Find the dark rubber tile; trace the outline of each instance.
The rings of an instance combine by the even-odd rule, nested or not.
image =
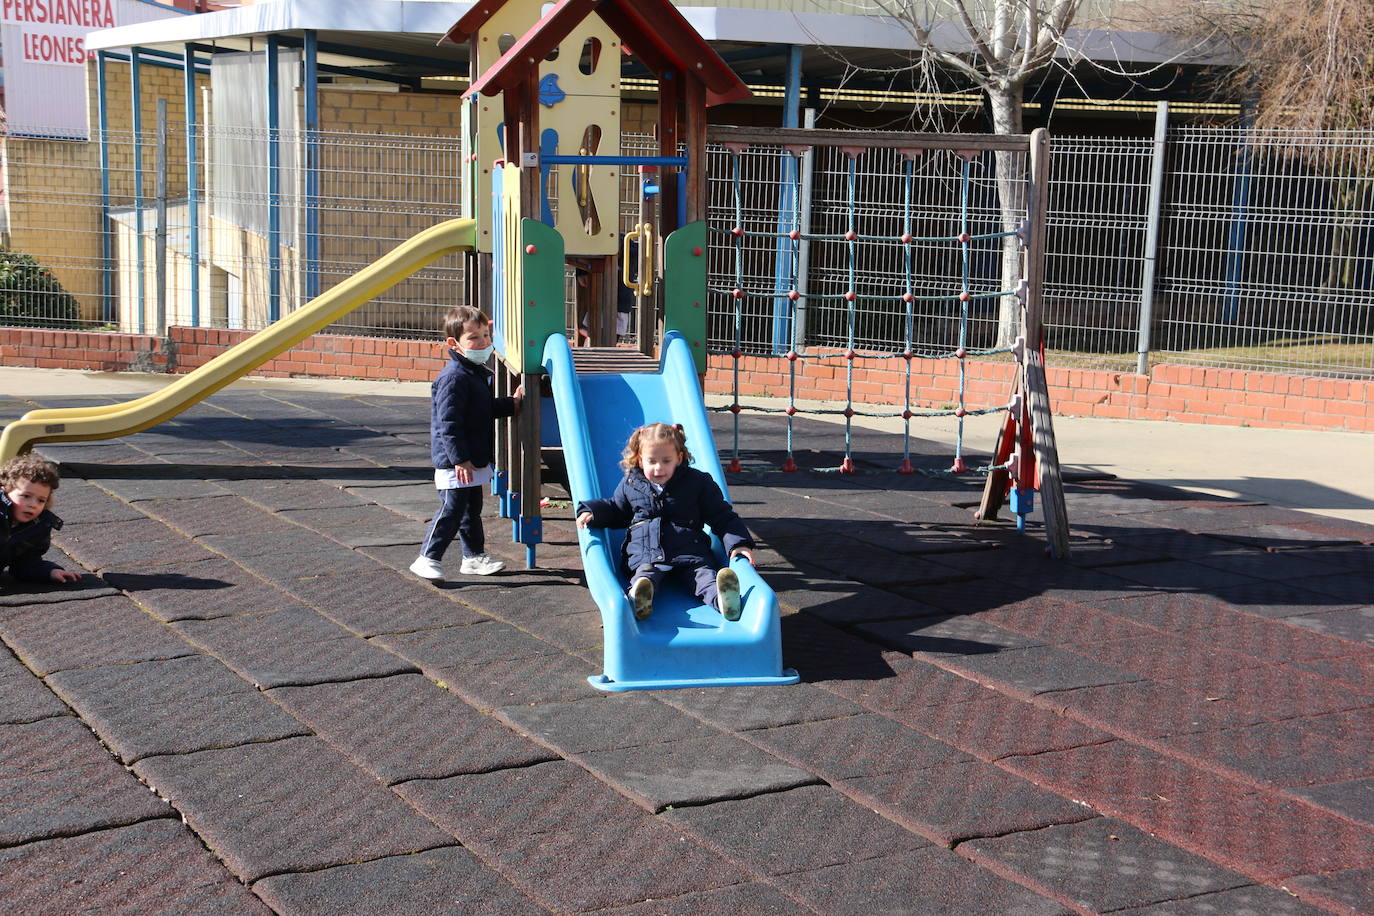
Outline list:
[[[475,916],[532,916],[549,912],[468,851],[456,846],[344,865],[307,873],[270,876],[254,883],[254,891],[278,914],[355,916],[364,913],[398,916],[429,916],[440,913],[460,913]]]
[[[1115,818],[1094,818],[1088,821],[978,840],[961,845],[959,852],[977,863],[1005,875],[1009,873],[1040,893],[1091,912],[1106,912],[1176,900],[1250,885],[1249,880],[1239,873],[1229,871],[1149,835]]]
[[[28,723],[55,716],[65,716],[70,714],[68,707],[35,675],[10,652],[0,646],[0,725]]]
[[[986,761],[993,761],[1007,756],[1039,753],[1112,740],[1113,735],[1047,709],[995,693],[986,702],[915,708],[890,714],[908,726]]]
[[[86,524],[74,523],[66,525],[53,538],[54,543],[84,567],[93,571],[115,566],[158,566],[191,562],[214,556],[208,550],[160,521],[145,517],[138,520]]]
[[[1075,651],[1100,663],[1107,664],[1152,680],[1161,681],[1232,672],[1265,665],[1266,661],[1256,655],[1230,649],[1224,645],[1244,645],[1243,641],[1213,640],[1209,638],[1223,627],[1166,636],[1156,632],[1141,636],[1110,640],[1072,647]]]
[[[910,621],[895,621],[864,624],[855,628],[857,632],[886,647],[906,652],[938,656],[970,656],[1043,645],[1045,641],[1026,636],[964,616],[926,617]]]
[[[1305,530],[1289,525],[1265,524],[1242,530],[1217,532],[1212,536],[1249,547],[1271,551],[1304,550],[1320,547],[1338,546],[1354,542],[1356,538],[1342,534],[1327,534],[1322,532]]]
[[[1070,651],[1050,646],[1035,646],[985,654],[959,655],[943,655],[940,660],[941,664],[964,676],[1015,694],[1034,695],[1054,691],[1144,680],[1142,676]]]
[[[522,619],[519,623],[520,628],[534,636],[564,651],[586,657],[601,657],[604,640],[602,617],[599,610],[590,610],[577,613],[556,614],[544,617],[533,617]]]
[[[657,698],[722,730],[738,732],[838,718],[863,712],[863,707],[811,684],[800,683],[792,685],[765,688],[755,687],[726,687],[692,688],[658,692]]]
[[[587,679],[600,671],[600,661],[560,654],[535,658],[498,659],[459,666],[437,668],[423,667],[427,675],[478,709],[487,712],[503,707],[566,702],[586,698],[594,692]]]
[[[302,685],[413,672],[414,665],[354,635],[309,609],[295,608],[260,615],[222,618],[204,621],[180,621],[173,626],[246,679],[261,688]]]
[[[764,574],[782,606],[790,610],[802,611],[818,619],[839,626],[872,621],[903,619],[941,615],[945,611],[889,591],[836,577],[821,577],[818,570],[808,570],[812,575],[797,573],[776,575],[765,569]]]
[[[305,727],[216,660],[198,655],[178,659],[60,672],[49,677],[49,684],[126,764],[151,755],[181,753],[309,734]]]
[[[1199,895],[1179,900],[1174,900],[1143,907],[1116,911],[1113,916],[1322,916],[1330,911],[1307,905],[1285,891],[1267,887],[1250,885],[1243,887]]]
[[[1363,597],[1348,595],[1335,597],[1325,592],[1318,592],[1292,581],[1258,581],[1250,584],[1216,589],[1211,594],[1216,598],[1247,614],[1272,618],[1285,618],[1298,615],[1321,614],[1348,609],[1353,606],[1370,603],[1372,593],[1362,593]],[[1327,577],[1322,582],[1332,581]]]
[[[1374,896],[1374,868],[1365,867],[1340,870],[1325,874],[1313,874],[1294,878],[1284,884],[1303,900],[1327,905],[1334,909],[1340,907],[1356,913],[1370,912]]]
[[[79,520],[83,524],[92,524],[106,522],[124,522],[146,519],[145,506],[135,507],[97,487],[71,476],[69,469],[64,468],[58,501],[60,505],[58,513],[65,520]]]
[[[1374,706],[1359,709],[1301,718],[1293,721],[1303,728],[1339,740],[1360,744],[1374,745]]]
[[[858,676],[851,679],[836,679],[825,682],[825,689],[855,702],[868,709],[891,715],[899,715],[926,707],[980,702],[996,695],[996,691],[974,681],[948,671],[923,658],[913,658],[893,652],[883,658],[888,670],[881,676]]]
[[[150,459],[148,463],[135,465],[122,465],[117,468],[104,468],[96,476],[87,478],[108,490],[116,497],[130,503],[165,498],[199,498],[219,495],[222,491],[215,483],[201,477],[203,470],[170,463],[154,463]]]
[[[1287,617],[1285,622],[1322,634],[1351,642],[1374,646],[1374,605],[1342,611]]]
[[[1091,808],[1038,787],[1027,780],[987,763],[976,760],[927,770],[911,770],[868,777],[858,777],[833,784],[841,791],[938,844],[948,847],[970,838],[996,836],[1019,830],[1033,830],[1055,824],[1073,823],[1098,816]]]
[[[1102,602],[1093,606],[1098,610],[1156,630],[1167,632],[1177,632],[1209,627],[1243,618],[1244,614],[1212,597],[1187,594],[1150,593],[1136,596]]]
[[[1041,695],[1037,701],[1048,704],[1085,723],[1136,740],[1148,739],[1260,722],[1263,715],[1243,705],[1217,698],[1202,697],[1174,686],[1145,681],[1083,688]]]
[[[186,826],[168,817],[0,850],[0,894],[8,911],[36,916],[65,916],[79,912],[115,913],[130,916],[176,916],[193,913],[209,916],[267,916],[271,913],[210,854]]]
[[[1185,560],[1166,560],[1110,568],[1112,574],[1128,581],[1138,583],[1153,590],[1176,592],[1196,591],[1211,594],[1228,587],[1243,586],[1256,581],[1251,577]]]
[[[460,600],[474,603],[485,611],[523,628],[530,623],[556,616],[581,614],[599,611],[587,588],[579,582],[557,579],[541,584],[510,586],[504,584],[500,575],[482,581],[493,583],[491,587],[459,589],[456,593]],[[406,560],[407,565],[415,557],[413,552]]]
[[[1367,747],[1331,738],[1301,727],[1302,718],[1283,722],[1269,722],[1229,729],[1204,731],[1163,739],[1159,744],[1167,753],[1184,758],[1202,766],[1221,767],[1258,781],[1282,787],[1304,786],[1374,776],[1374,760]]]
[[[698,804],[780,790],[818,782],[815,775],[787,764],[731,735],[721,734],[665,743],[590,752],[579,756],[578,762],[605,781],[653,813],[671,806]]]
[[[137,608],[122,596],[31,607],[0,618],[0,635],[31,670],[42,676],[60,670],[196,655],[197,649],[175,631]]]
[[[662,819],[693,836],[723,856],[773,876],[860,861],[865,859],[930,848],[931,843],[826,786],[808,786],[783,792],[672,810],[664,813]],[[814,838],[810,843],[795,843],[798,834]]]
[[[1343,780],[1320,785],[1309,785],[1290,788],[1292,794],[1374,828],[1374,778],[1367,777],[1358,779]]]
[[[769,885],[761,884],[739,884],[721,888],[685,894],[677,897],[656,900],[598,911],[598,916],[737,916],[742,913],[751,916],[795,916],[799,913],[810,911]]]
[[[262,508],[273,512],[291,509],[312,509],[362,506],[368,504],[363,499],[335,486],[315,480],[280,478],[274,479],[224,480],[219,484],[223,489],[234,493]],[[323,466],[324,462],[315,460],[319,457],[308,451],[298,453],[306,457],[308,463]],[[262,453],[261,457],[271,460],[271,456]]]
[[[7,573],[0,573],[0,609],[17,608],[118,596],[120,592],[106,583],[103,579],[85,570],[61,551],[54,548],[45,553],[45,558],[57,563],[64,568],[78,573],[82,577],[74,583],[26,582],[16,580]]]
[[[1220,553],[1196,559],[1203,565],[1223,571],[1269,581],[1284,582],[1316,576],[1331,576],[1339,573],[1339,567],[1313,558],[1310,551],[1287,551],[1276,553],[1241,548],[1235,552]]]
[[[1057,916],[1073,912],[1064,906],[976,866],[955,853],[940,849],[913,852],[784,876],[776,881],[786,892],[795,895],[818,912],[840,916],[965,916],[969,914],[1016,914],[1020,916]]]
[[[238,614],[253,614],[281,609],[299,603],[285,591],[261,579],[229,560],[217,556],[210,559],[168,567],[146,569],[138,566],[111,568],[102,573],[105,581],[125,594],[140,606],[160,619],[168,622],[189,619],[207,619]]]
[[[572,702],[507,707],[497,710],[497,717],[519,731],[567,756],[589,752],[664,743],[720,735],[719,730],[656,699],[657,690],[596,695]]]
[[[1361,693],[1374,695],[1374,657],[1367,648],[1360,647],[1354,655],[1340,657],[1315,659],[1288,663],[1288,667],[1328,680],[1342,683]]]
[[[1135,636],[1158,636],[1150,628],[1082,604],[1036,597],[979,613],[976,620],[1051,644],[1071,647],[1096,644],[1108,640],[1129,638]]]
[[[375,504],[366,504],[358,506],[290,509],[279,512],[281,518],[326,535],[350,547],[413,543],[425,535],[417,521]]]
[[[137,508],[163,522],[185,536],[195,538],[207,535],[230,535],[248,532],[281,532],[293,530],[293,526],[276,515],[235,495],[226,495],[221,492],[218,496],[189,499],[155,499],[140,503]]]
[[[198,542],[245,565],[252,565],[250,561],[263,562],[262,557],[292,557],[320,552],[329,553],[343,564],[351,559],[356,568],[366,568],[371,564],[357,553],[321,534],[299,526],[292,525],[261,532],[246,532],[241,530],[224,534],[211,534],[197,538]]]
[[[1218,698],[1259,711],[1268,720],[1274,721],[1301,716],[1313,716],[1374,706],[1374,696],[1352,692],[1346,685],[1303,673],[1288,667],[1266,666],[1235,671],[1201,675],[1178,679],[1172,683],[1185,690],[1208,698]]]
[[[784,666],[798,671],[803,679],[812,682],[832,677],[867,676],[879,676],[891,670],[882,660],[882,647],[865,638],[861,638],[803,612],[783,616],[780,623]]]
[[[472,624],[410,633],[389,634],[376,637],[371,641],[428,670],[471,665],[504,659],[531,659],[560,654],[557,648],[507,624],[489,620]]]
[[[10,846],[35,840],[69,835],[174,815],[173,810],[124,769],[77,718],[59,716],[28,724],[0,726],[0,846]]]
[[[391,784],[409,779],[446,777],[463,773],[522,766],[554,758],[547,750],[525,739],[417,674],[272,690],[269,695],[336,748],[384,783]]]
[[[831,782],[859,777],[944,767],[972,762],[973,758],[960,750],[883,716],[863,714],[850,717],[753,731],[743,736],[771,753]]]
[[[283,581],[280,586],[300,601],[317,609],[327,617],[361,636],[369,636],[466,625],[488,619],[459,600],[455,600],[455,594],[437,590],[413,577],[378,569],[362,577],[354,574],[324,575]]]
[[[401,800],[317,738],[291,738],[285,740],[176,756],[151,757],[136,763],[134,770],[180,811],[190,825],[241,879],[249,881],[276,872],[310,870],[448,845],[452,841]]]

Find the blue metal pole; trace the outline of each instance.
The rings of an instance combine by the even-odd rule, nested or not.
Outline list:
[[[199,192],[197,185],[198,158],[197,153],[197,129],[196,72],[194,51],[189,43],[184,48],[184,95],[186,150],[186,172],[189,228],[188,251],[190,279],[190,304],[191,326],[198,327],[200,323]]]
[[[268,37],[266,42],[268,147],[268,255],[269,268],[268,289],[269,298],[268,322],[276,322],[281,316],[281,275],[280,252],[281,236],[280,217],[280,107],[279,103],[278,42],[274,37]]]
[[[798,227],[796,218],[797,192],[796,186],[797,160],[791,153],[783,150],[779,186],[778,211],[778,239],[775,260],[775,274],[772,330],[773,352],[778,355],[787,352],[792,344],[791,321],[792,301],[787,295],[797,284],[797,267],[798,241],[787,236]],[[782,127],[797,128],[800,122],[802,47],[792,44],[788,49],[787,73]]]
[[[114,266],[113,261],[113,239],[110,227],[110,155],[108,133],[107,55],[103,50],[96,53],[96,65],[100,168],[101,173],[102,319],[107,324],[115,323],[116,317],[113,289]]]
[[[137,314],[136,332],[142,335],[145,331],[145,297],[146,289],[144,242],[142,131],[140,60],[141,49],[133,46],[130,51],[130,76],[132,103],[132,127],[134,152],[134,192],[136,275],[136,299],[135,306]]]
[[[303,56],[305,141],[305,298],[310,301],[320,293],[319,259],[320,255],[319,222],[319,174],[320,166],[318,76],[318,46],[317,33],[313,30],[305,30]]]

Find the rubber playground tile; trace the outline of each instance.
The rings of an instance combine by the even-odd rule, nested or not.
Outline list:
[[[1050,826],[1042,830],[974,840],[960,846],[960,853],[976,863],[1004,875],[1010,874],[1042,894],[1086,911],[1099,913],[1172,901],[1251,885],[1245,876],[1219,867],[1198,856],[1183,851],[1115,818],[1095,818],[1075,824]]]
[[[945,743],[883,716],[868,713],[849,717],[752,731],[740,736],[772,754],[822,778],[831,784],[847,779],[953,766],[974,762],[971,756]]]
[[[1144,680],[1142,676],[1111,665],[1101,663],[1084,655],[1051,646],[1033,646],[984,654],[960,655],[944,654],[939,657],[939,664],[959,674],[1013,694],[1027,696],[1062,690]]]
[[[865,584],[884,586],[900,584],[911,586],[964,580],[971,577],[968,573],[951,567],[935,560],[893,552],[870,546],[853,545],[851,549],[844,549],[830,541],[827,549],[819,550],[815,556],[793,556],[784,552],[794,562],[804,562],[806,566],[826,569]]]
[[[308,734],[300,723],[214,659],[202,655],[178,659],[63,672],[50,676],[49,684],[126,764],[157,754],[175,754]]]
[[[73,717],[58,717],[27,724],[0,726],[0,846],[10,846],[35,840],[67,835],[174,815],[172,809],[120,766],[81,722]]]
[[[1255,581],[1250,577],[1225,571],[1190,561],[1174,559],[1111,567],[1109,571],[1112,575],[1153,590],[1174,592],[1197,591],[1214,594],[1217,590],[1233,586],[1242,586]]]
[[[424,669],[428,676],[484,713],[507,706],[563,702],[585,698],[593,691],[587,678],[597,675],[600,669],[600,658],[598,652],[595,659],[566,654],[540,657],[533,665],[528,658],[500,659],[459,666]]]
[[[299,603],[285,591],[261,579],[229,560],[212,555],[213,558],[166,568],[148,569],[136,566],[109,568],[103,574],[104,580],[129,597],[142,608],[165,622],[192,619],[203,619],[242,614],[255,614],[282,609]]]
[[[943,669],[925,660],[893,653],[887,661],[891,669],[887,676],[830,681],[825,684],[825,689],[855,702],[868,709],[891,715],[895,715],[932,706],[959,705],[992,699],[997,693],[986,686]]]
[[[1302,716],[1313,716],[1374,706],[1374,695],[1354,693],[1345,685],[1304,673],[1288,667],[1264,666],[1233,673],[1226,672],[1177,679],[1174,684],[1189,692],[1210,698],[1216,697],[1253,709],[1269,722]]]
[[[1345,544],[1329,547],[1319,547],[1304,551],[1303,556],[1355,573],[1364,573],[1368,571],[1370,560],[1370,546],[1362,544]]]
[[[31,606],[83,601],[95,598],[115,597],[121,595],[118,590],[109,586],[103,579],[87,572],[56,549],[52,549],[45,554],[45,558],[56,562],[64,568],[80,573],[81,578],[74,583],[38,583],[15,580],[7,574],[0,574],[0,609],[11,608],[26,608]]]
[[[737,732],[771,728],[787,725],[835,719],[863,712],[863,708],[857,704],[811,684],[799,683],[760,689],[755,687],[725,687],[689,688],[657,692],[657,699],[725,731]]]
[[[851,535],[855,540],[873,543],[904,555],[932,555],[985,553],[998,547],[998,543],[967,533],[930,525],[921,525],[904,522],[892,526],[866,525],[854,530]],[[886,500],[890,499],[890,494],[882,494],[880,498]]]
[[[178,657],[195,654],[197,649],[173,630],[137,608],[123,596],[34,606],[0,617],[0,635],[26,666],[40,676],[62,670]]]
[[[977,620],[1051,644],[1071,647],[1089,645],[1107,640],[1157,634],[1149,628],[1079,603],[1049,599],[1037,596],[1000,607],[977,612]]]
[[[1305,729],[1340,740],[1374,745],[1374,707],[1366,707],[1353,710],[1302,718],[1294,721]]]
[[[1034,596],[1036,592],[1031,584],[1017,577],[998,576],[993,578],[978,578],[967,581],[908,587],[898,586],[894,588],[897,593],[936,608],[947,614],[965,615],[1018,602]]]
[[[276,479],[221,480],[219,486],[263,508],[273,512],[291,509],[312,509],[362,506],[367,504],[365,500],[331,484],[312,479],[302,479],[279,474]],[[298,457],[301,464],[322,467],[330,462],[320,460],[320,455],[308,449],[294,449],[279,453],[283,457]],[[261,457],[275,460],[262,449],[253,446],[253,452]],[[288,459],[279,463],[290,465],[299,463]]]
[[[1209,636],[1219,628],[1167,635],[1146,631],[1147,635],[1106,641],[1070,647],[1075,651],[1101,662],[1158,681],[1226,672],[1235,672],[1267,664],[1262,658],[1226,648],[1211,641]]]
[[[372,641],[428,670],[459,666],[467,666],[505,659],[531,659],[560,654],[558,649],[510,625],[491,619],[471,624],[409,633],[388,634],[375,637]]]
[[[1334,597],[1324,591],[1319,592],[1294,580],[1280,582],[1270,581],[1257,581],[1244,585],[1218,589],[1213,592],[1214,597],[1249,615],[1273,618],[1283,618],[1299,615],[1321,614],[1348,609],[1369,600],[1369,592],[1359,599],[1352,596]],[[1316,580],[1324,584],[1342,579],[1342,574]]]
[[[1299,590],[1327,596],[1335,600],[1353,605],[1363,605],[1374,602],[1374,574],[1360,573],[1312,577],[1292,580],[1290,584]],[[1374,550],[1371,550],[1371,561],[1374,562]]]
[[[357,637],[308,608],[293,608],[261,615],[219,618],[205,621],[180,621],[173,626],[237,673],[260,688],[303,685],[413,672],[415,666]]]
[[[282,518],[326,535],[350,547],[413,543],[424,534],[414,519],[408,518],[375,504],[337,508],[317,508],[284,510],[279,513]]]
[[[72,478],[64,468],[64,478],[60,487],[57,501],[60,507],[57,514],[66,521],[82,524],[143,520],[147,518],[142,506],[135,507],[111,495],[101,488],[77,478]]]
[[[993,761],[1007,756],[1038,753],[1112,740],[1113,735],[1099,729],[1040,707],[999,694],[994,694],[985,702],[916,708],[888,713],[904,724],[985,761]]]
[[[963,615],[948,615],[901,621],[877,622],[859,625],[855,631],[884,646],[901,651],[932,656],[967,656],[996,653],[1011,649],[1018,649],[1045,645],[1044,641],[1025,636]]]
[[[1204,628],[1244,618],[1243,613],[1211,596],[1195,594],[1175,594],[1164,592],[1150,592],[1129,597],[1101,602],[1093,605],[1099,611],[1157,630],[1170,633]]]
[[[108,567],[133,565],[145,567],[187,563],[214,557],[210,551],[159,521],[146,518],[142,521],[115,522],[86,525],[66,525],[53,540],[60,548],[88,570],[97,571]]]
[[[1221,553],[1196,559],[1199,564],[1256,579],[1283,582],[1317,576],[1329,576],[1339,573],[1339,568],[1310,556],[1313,551],[1286,551],[1275,553],[1242,548],[1233,552]]]
[[[1365,778],[1345,780],[1319,785],[1298,786],[1289,789],[1290,793],[1317,805],[1374,828],[1374,778]]]
[[[1356,654],[1348,656],[1332,658],[1325,658],[1289,663],[1288,667],[1329,680],[1343,683],[1362,693],[1374,694],[1374,657],[1368,649],[1363,649]]]
[[[566,756],[598,751],[658,744],[721,735],[718,730],[689,715],[658,700],[654,695],[656,691],[599,694],[571,702],[506,707],[496,710],[496,717],[518,731]]]
[[[1347,656],[1363,649],[1360,645],[1291,625],[1287,620],[1280,621],[1254,617],[1243,617],[1214,627],[1188,634],[1190,639],[1207,642],[1273,664]]]
[[[418,916],[422,914],[459,913],[475,916],[530,916],[548,912],[471,853],[459,847],[447,847],[408,855],[387,857],[363,863],[342,865],[302,874],[273,875],[254,883],[254,891],[279,915],[350,916],[363,913]]]
[[[277,516],[234,495],[221,495],[190,499],[154,499],[140,504],[139,508],[188,537],[201,537],[207,535],[292,530],[293,526],[283,521]]]
[[[747,864],[751,868],[773,876],[856,862],[866,859],[931,848],[931,843],[826,786],[806,786],[788,791],[673,810],[661,815],[662,819],[693,836],[725,858]],[[808,842],[795,842],[798,836],[809,837]]]
[[[1374,867],[1344,869],[1326,874],[1312,874],[1294,878],[1286,882],[1285,886],[1297,894],[1300,899],[1322,904],[1333,909],[1340,907],[1358,913],[1369,912],[1374,904]]]
[[[216,483],[204,478],[201,468],[177,464],[158,462],[150,458],[146,464],[128,464],[103,469],[93,474],[82,475],[92,482],[111,492],[114,496],[131,503],[155,499],[172,498],[190,499],[220,495],[222,491]]]
[[[671,806],[705,804],[719,800],[781,790],[820,781],[814,775],[787,764],[732,735],[717,734],[669,742],[588,752],[577,756],[577,762],[653,813]]]
[[[521,628],[542,640],[564,651],[586,657],[601,657],[604,633],[600,610],[588,610],[581,612],[529,618],[520,621]]]
[[[1082,688],[1042,695],[1036,700],[1087,724],[1133,740],[1141,740],[1261,722],[1261,714],[1244,706],[1218,698],[1202,697],[1174,686],[1146,681]]]
[[[766,580],[775,591],[781,606],[803,612],[828,623],[842,627],[856,623],[943,615],[942,610],[883,589],[838,578],[818,578],[808,573],[774,574],[764,569]]]
[[[42,681],[17,662],[7,650],[0,648],[0,725],[25,724],[52,717],[70,715],[68,707],[55,696]]]
[[[1115,911],[1113,916],[1323,916],[1331,911],[1307,905],[1285,891],[1263,886],[1249,885],[1242,887],[1137,908]]]
[[[1162,506],[1157,512],[1145,513],[1138,516],[1154,523],[1197,533],[1249,530],[1262,525],[1285,525],[1299,521],[1305,516],[1301,511],[1276,507],[1261,503],[1231,502],[1212,502]]]
[[[553,758],[547,750],[515,733],[419,675],[404,675],[313,686],[277,688],[268,695],[352,760],[386,784],[421,778],[431,779],[502,768],[524,766]]]
[[[1211,536],[1246,546],[1270,551],[1305,550],[1317,547],[1339,546],[1357,542],[1362,539],[1345,534],[1331,535],[1287,525],[1265,524],[1237,531],[1220,531]]]
[[[352,494],[384,508],[409,520],[413,528],[420,529],[433,515],[438,505],[436,490],[430,482],[415,484],[415,476],[398,473],[396,480],[385,486],[378,482],[363,486],[348,486],[347,490]]]
[[[465,604],[412,578],[407,578],[387,570],[378,570],[362,576],[348,574],[315,576],[283,582],[282,587],[301,602],[311,605],[332,620],[362,636],[411,632],[416,630],[469,625],[487,619]]]
[[[1374,605],[1346,610],[1315,614],[1286,617],[1285,622],[1322,634],[1351,642],[1374,646]]]
[[[172,803],[204,841],[241,879],[248,881],[276,872],[308,870],[449,845],[453,842],[392,793],[318,739],[303,737],[181,755],[146,758],[134,765],[135,772]]]
[[[941,849],[910,852],[783,876],[774,881],[783,889],[819,912],[839,916],[868,916],[879,913],[889,916],[966,916],[970,914],[1016,914],[1022,916],[1066,916],[1072,911],[1062,905],[978,867],[956,853]]]
[[[962,763],[954,763],[929,770],[911,770],[847,779],[833,784],[836,788],[898,823],[946,848],[971,838],[1003,835],[1014,831],[1039,829],[1050,825],[1072,823],[1099,816],[1085,804],[1062,797],[984,761],[974,760]]]
[[[326,545],[307,541],[293,548],[286,544],[282,553],[250,556],[230,556],[234,560],[259,577],[287,589],[301,580],[313,577],[345,575],[363,578],[375,572],[377,567],[371,559],[340,545]],[[305,539],[313,535],[305,529],[297,529]]]
[[[660,899],[599,911],[599,916],[734,916],[746,913],[752,916],[797,916],[801,905],[767,884],[750,883],[733,885],[716,889],[689,893],[666,899]]]
[[[176,916],[190,912],[207,916],[268,916],[271,912],[207,852],[190,830],[174,819],[166,817],[70,837],[39,841],[0,851],[0,896],[12,912],[41,916],[57,916],[90,911],[151,916]]]
[[[1276,793],[1255,791],[1248,784],[1124,742],[1111,743],[1003,760],[999,764],[1063,795],[1082,800],[1103,813],[1122,818],[1172,844],[1267,883],[1297,875],[1374,863],[1374,833],[1345,819]],[[1322,842],[1294,843],[1292,837],[1320,837]]]

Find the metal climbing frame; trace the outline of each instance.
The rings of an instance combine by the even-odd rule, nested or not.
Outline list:
[[[951,415],[959,419],[952,473],[970,472],[963,453],[965,416],[1006,411],[1015,429],[1009,441],[1015,445],[979,471],[1007,483],[1020,527],[1033,502],[1031,494],[1052,467],[1053,489],[1059,491],[1058,466],[1044,385],[1041,312],[1048,143],[1043,130],[1028,136],[940,135],[784,129],[716,128],[710,139],[728,153],[728,195],[715,195],[714,246],[728,253],[728,264],[715,260],[713,273],[734,282],[709,289],[733,327],[732,402],[718,409],[734,414],[731,469],[739,470],[740,361],[744,356],[744,316],[771,313],[773,354],[787,363],[786,407],[749,407],[758,412],[786,414],[786,471],[797,470],[793,449],[793,418],[800,414],[843,415],[845,448],[840,473],[853,473],[853,417],[902,417],[903,454],[898,473],[911,474],[911,419]],[[900,153],[900,174],[888,178],[900,185],[901,221],[896,232],[870,229],[859,203],[860,159],[878,149]],[[967,359],[1011,353],[1021,367],[1007,406],[971,410],[966,405]],[[855,403],[855,358],[904,360],[904,402],[900,412],[867,409]],[[761,147],[779,158],[776,226],[747,218],[744,200],[743,156]],[[823,231],[813,231],[810,158],[818,148],[838,149],[843,155],[843,208]],[[914,409],[911,361],[917,357],[958,359],[959,379],[956,405],[944,410]],[[803,360],[844,361],[845,392],[842,408],[801,408],[797,402],[797,363]],[[916,163],[933,161],[940,150],[948,153],[937,161],[955,164],[953,211],[933,221],[916,200]],[[998,224],[975,226],[969,209],[974,163],[995,161],[995,180],[1001,204]],[[1014,334],[1004,327],[991,346],[974,346],[970,336],[971,310],[981,303],[995,307],[1014,299]],[[944,352],[918,347],[914,333],[918,306],[949,311],[958,334]],[[978,246],[1001,248],[1012,238],[1019,250],[1017,275],[1005,280],[999,268],[992,285],[974,282],[974,253]],[[900,351],[877,351],[862,345],[857,327],[863,314],[895,314],[901,334]],[[839,308],[844,316],[838,347],[806,347],[806,315],[817,307]],[[820,243],[839,244],[840,256],[831,260],[831,289],[809,282],[810,246]],[[933,277],[916,267],[922,252],[943,247],[957,250],[957,276]],[[1042,501],[1055,554],[1068,552],[1061,493]],[[893,261],[882,249],[898,251],[899,277],[860,288],[862,266]],[[761,251],[749,241],[770,246],[776,254],[772,282],[766,289],[757,281]],[[1002,500],[988,499],[984,517],[994,515]],[[1029,406],[1034,402],[1041,430],[1035,431]]]

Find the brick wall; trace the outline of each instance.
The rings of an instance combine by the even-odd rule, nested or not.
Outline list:
[[[1374,381],[1337,380],[1246,371],[1160,365],[1145,374],[1051,367],[1047,374],[1054,412],[1059,415],[1161,420],[1219,425],[1374,432]],[[251,332],[174,326],[166,339],[143,335],[0,328],[0,365],[106,371],[190,372],[248,336]],[[256,370],[254,376],[426,381],[441,367],[444,356],[436,340],[392,340],[317,334]],[[854,402],[890,406],[904,405],[904,368],[902,359],[855,358]],[[958,361],[912,359],[912,408],[942,410],[958,403]],[[844,359],[798,360],[795,396],[801,400],[844,401],[847,381]],[[1015,368],[1011,362],[968,361],[965,406],[972,409],[1005,405]],[[740,395],[786,397],[790,386],[787,363],[779,359],[740,358]],[[732,358],[713,356],[704,385],[709,394],[729,394],[733,383]]]

